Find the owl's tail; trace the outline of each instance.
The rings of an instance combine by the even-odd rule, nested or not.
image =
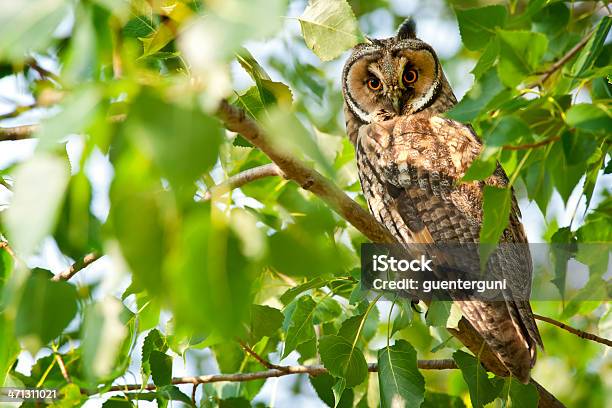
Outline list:
[[[483,338],[485,342],[506,368],[510,374],[526,385],[530,379],[530,370],[534,366],[537,355],[537,345],[541,346],[542,342],[533,317],[529,303],[525,301],[511,302],[504,301],[490,302],[472,300],[458,302],[465,318],[469,321]]]

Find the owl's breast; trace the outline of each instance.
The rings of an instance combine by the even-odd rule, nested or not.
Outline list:
[[[394,163],[400,166],[413,167],[417,170],[437,173],[443,176],[458,179],[462,177],[471,163],[480,152],[481,144],[468,128],[463,125],[450,120],[438,117],[413,117],[407,116],[398,119],[393,130],[392,140],[386,152],[385,162]]]

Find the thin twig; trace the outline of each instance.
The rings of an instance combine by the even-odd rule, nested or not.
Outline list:
[[[50,71],[42,67],[35,59],[32,59],[27,62],[28,66],[33,69],[44,79],[44,78],[51,79],[59,83],[60,79],[57,75]]]
[[[525,150],[540,147],[557,141],[561,139],[559,138],[561,137],[555,136],[536,143],[526,144],[514,146],[503,146],[503,150]]]
[[[12,192],[12,187],[1,175],[0,178],[0,185],[1,185],[8,190]]]
[[[72,383],[71,377],[70,376],[67,370],[67,368],[60,354],[56,350],[53,354],[56,361],[57,362],[60,369],[61,373],[64,378],[68,383]]]
[[[612,347],[612,341],[598,336],[594,334],[583,331],[569,326],[563,323],[548,317],[534,314],[534,318],[548,323],[558,327],[571,333],[578,336],[578,337],[596,342]]]
[[[276,164],[272,163],[245,170],[237,174],[230,177],[221,183],[215,186],[205,193],[202,199],[204,201],[210,200],[213,195],[222,194],[228,191],[241,187],[246,184],[263,178],[277,176],[284,177],[284,174]]]
[[[195,406],[197,406],[196,399],[196,392],[198,387],[200,383],[194,383],[192,389],[192,391],[191,398],[194,405]]]
[[[562,57],[544,72],[543,76],[535,82],[527,86],[527,88],[531,88],[543,85],[552,75],[554,73],[570,60],[573,57],[585,46],[595,31],[594,29],[588,34],[569,51]]]
[[[243,382],[297,374],[307,374],[311,376],[318,376],[328,373],[327,369],[321,365],[314,365],[310,366],[304,365],[302,366],[287,366],[282,369],[273,369],[262,371],[249,373],[219,374],[172,378],[172,384],[200,384],[218,382]],[[457,369],[456,363],[450,359],[443,359],[441,360],[418,360],[417,365],[419,369],[428,370],[438,370]],[[107,389],[103,389],[93,393],[105,393],[109,392],[137,390],[143,389],[142,384],[115,385]],[[378,372],[378,366],[374,363],[370,363],[368,366],[368,372]],[[157,389],[155,384],[148,384],[143,388],[149,390]]]
[[[76,262],[69,267],[65,270],[55,275],[52,279],[54,281],[66,281],[72,278],[75,274],[100,258],[102,255],[96,252],[93,252],[86,255],[80,260]]]
[[[15,253],[8,243],[9,242],[4,241],[0,241],[0,249],[4,249],[13,259],[18,260],[18,259]]]
[[[288,367],[274,364],[270,362],[261,356],[252,349],[245,343],[241,341],[239,341],[240,346],[244,349],[245,352],[257,360],[261,364],[266,368],[271,369],[275,369],[285,371]]]
[[[17,117],[23,113],[28,111],[38,106],[37,105],[36,103],[31,103],[33,104],[21,105],[16,107],[13,111],[2,114],[0,114],[0,120]]]

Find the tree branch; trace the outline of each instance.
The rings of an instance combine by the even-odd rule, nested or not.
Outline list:
[[[571,333],[578,336],[578,337],[596,342],[612,347],[612,341],[605,338],[600,337],[594,334],[583,331],[569,326],[563,323],[548,317],[534,314],[534,318],[548,323],[558,327]]]
[[[527,86],[527,88],[531,88],[542,85],[559,69],[578,53],[587,43],[595,31],[593,30],[588,34],[561,58],[547,69],[539,79],[533,83]]]
[[[178,377],[172,379],[172,384],[200,384],[218,382],[242,382],[299,374],[307,374],[311,376],[318,376],[328,373],[327,369],[321,365],[304,365],[300,366],[282,366],[277,369],[248,373],[220,374],[205,375],[199,376]],[[440,360],[418,360],[417,365],[419,369],[428,370],[436,370],[457,369],[456,363],[452,360],[448,359]],[[106,390],[99,390],[91,394],[121,391],[139,390],[144,387],[140,384],[115,385]],[[374,363],[369,363],[368,368],[369,372],[378,372],[378,366]],[[156,389],[155,384],[148,384],[143,389],[152,390]]]
[[[334,184],[319,173],[295,158],[288,155],[275,148],[256,122],[245,114],[243,110],[232,105],[226,101],[222,101],[217,112],[218,116],[222,119],[229,130],[239,133],[262,151],[277,165],[287,178],[296,182],[303,188],[310,191],[322,199],[335,211],[372,241],[380,243],[391,243],[396,242],[391,234],[375,220],[372,216]]]
[[[39,128],[39,125],[24,125],[20,126],[6,128],[0,128],[0,141],[19,140],[24,140],[30,138],[33,133]]]
[[[54,281],[66,281],[70,279],[77,273],[100,258],[102,255],[96,252],[93,252],[86,255],[80,260],[71,265],[70,267],[63,271],[55,275],[52,279]]]
[[[240,346],[242,347],[244,351],[255,359],[262,365],[266,368],[270,369],[274,369],[278,370],[285,371],[286,367],[277,365],[270,362],[269,361],[262,357],[252,349],[245,343],[241,341],[239,341]]]
[[[172,384],[176,385],[181,384],[193,384],[194,388],[200,384],[219,382],[244,382],[291,375],[303,374],[307,374],[311,376],[318,376],[328,373],[327,369],[321,365],[314,365],[310,366],[286,366],[270,370],[249,373],[217,374],[197,376],[178,377],[172,378]],[[418,360],[417,367],[423,370],[445,370],[458,368],[455,362],[450,359],[443,359],[439,360]],[[116,385],[106,389],[101,389],[92,392],[85,390],[81,390],[86,394],[102,394],[110,392],[142,390],[143,389],[151,391],[157,388],[154,384],[148,384],[144,386],[141,384],[128,384],[124,385]],[[565,406],[538,383],[532,379],[531,383],[535,385],[539,394],[539,407],[562,408]],[[370,363],[368,366],[368,372],[378,372],[378,365],[375,363]]]
[[[250,182],[267,177],[278,176],[285,177],[281,169],[275,163],[270,163],[268,164],[248,169],[230,177],[226,180],[215,186],[205,193],[202,199],[205,201],[210,199],[215,194],[221,194],[242,186]]]

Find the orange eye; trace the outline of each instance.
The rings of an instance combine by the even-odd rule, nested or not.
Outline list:
[[[376,91],[380,90],[382,87],[382,83],[378,78],[372,77],[368,79],[367,84],[370,89]]]
[[[405,85],[413,84],[417,80],[418,76],[418,73],[414,70],[405,70],[402,79]]]

